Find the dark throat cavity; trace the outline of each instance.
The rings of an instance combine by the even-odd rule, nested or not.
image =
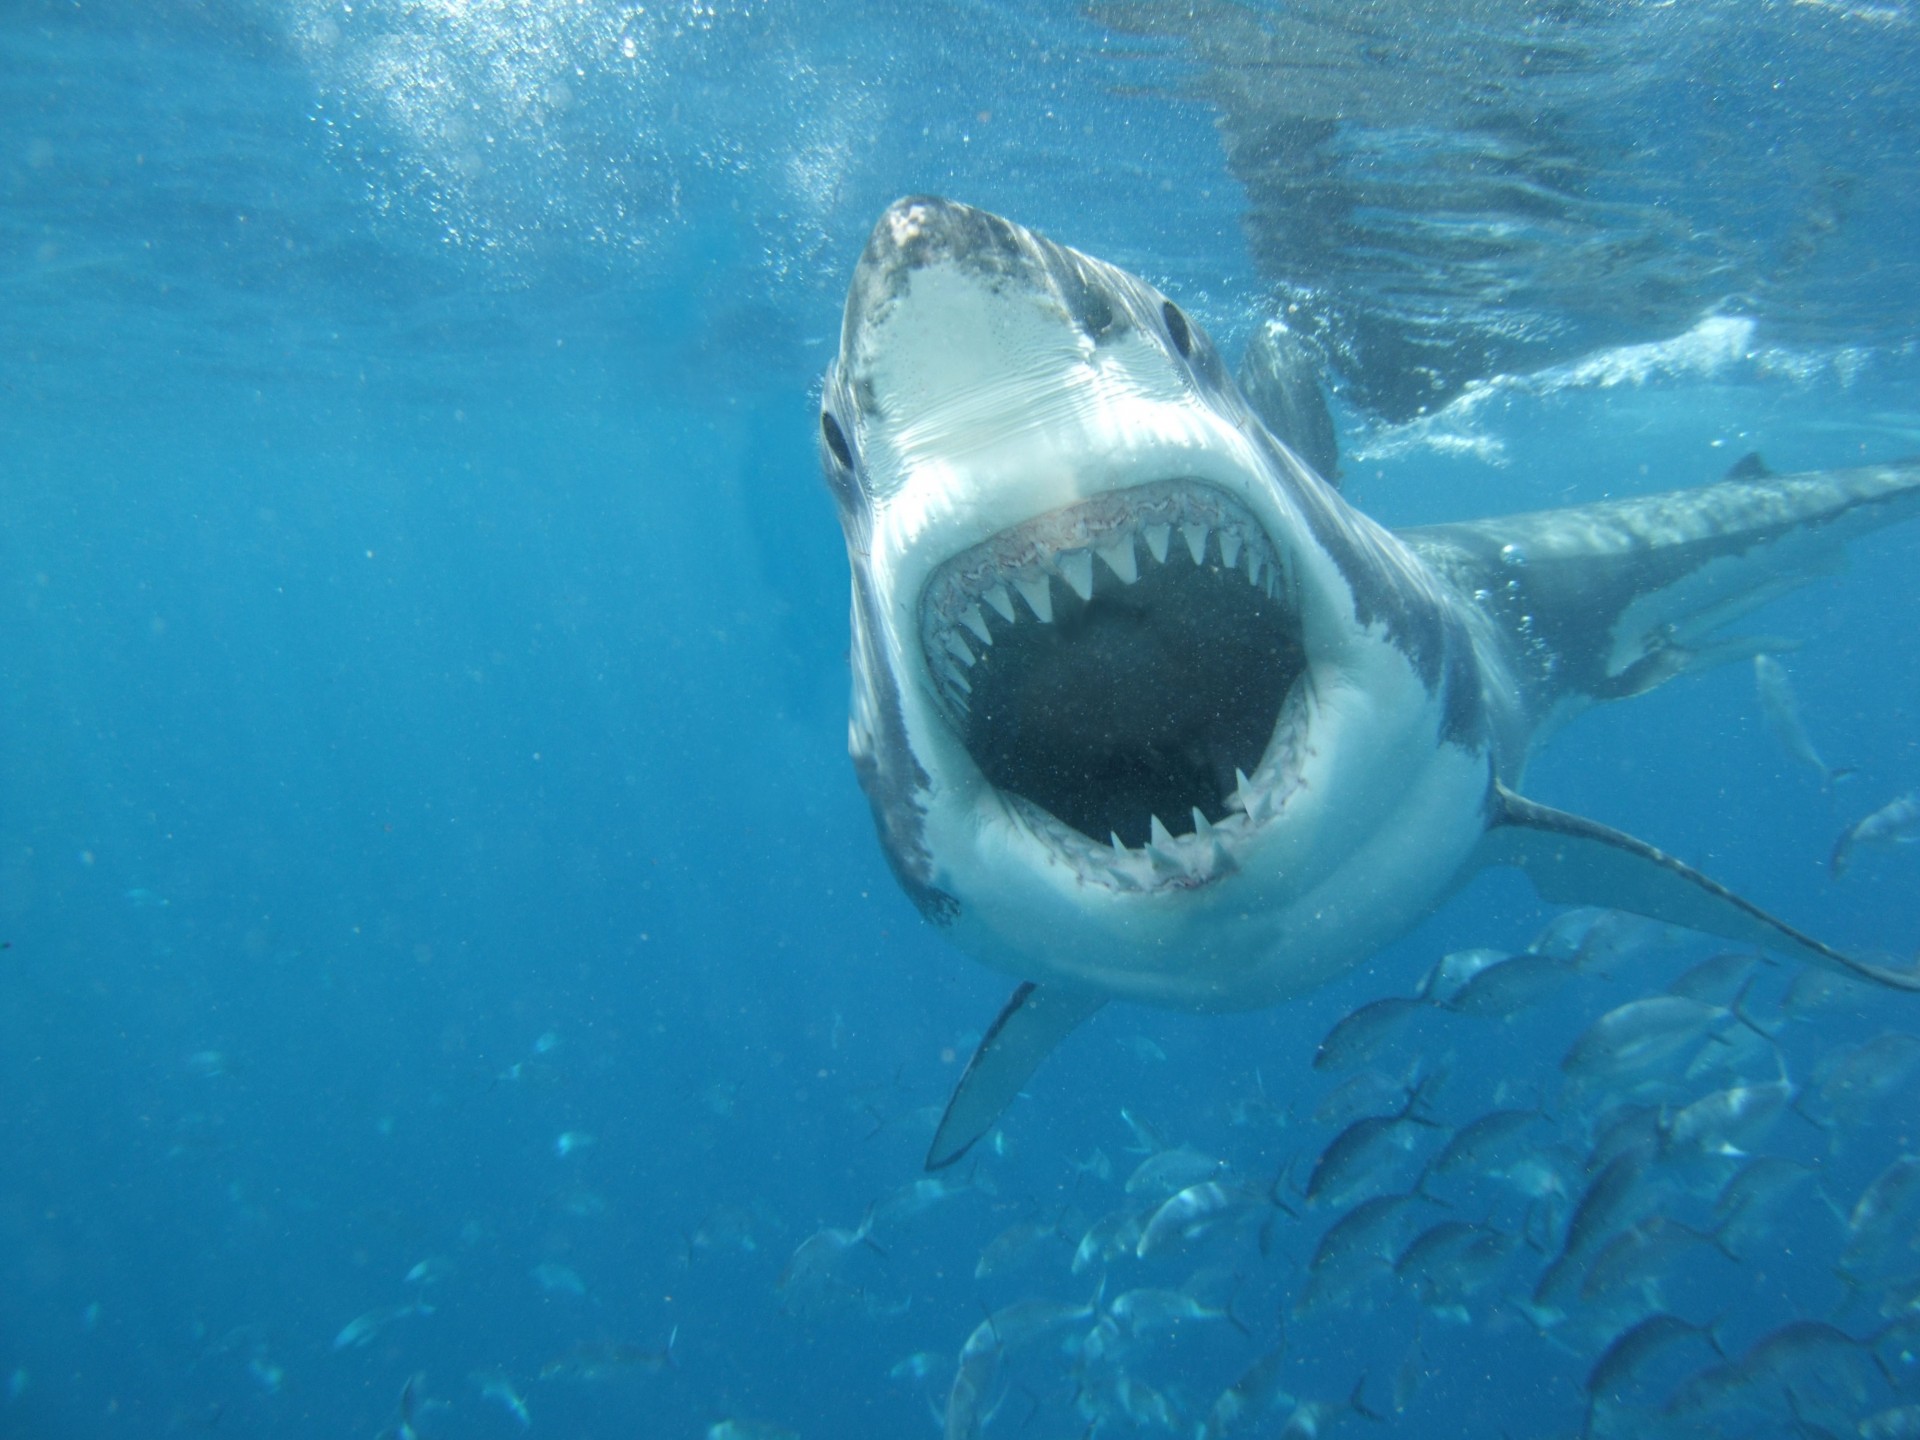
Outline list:
[[[1176,538],[1166,564],[1144,563],[1138,580],[1127,585],[1098,565],[1091,599],[1083,600],[1058,578],[1051,580],[1053,623],[1007,623],[991,615],[994,641],[970,672],[971,697],[963,733],[968,750],[988,780],[1001,790],[1018,794],[1094,840],[1144,847],[1155,815],[1174,837],[1195,831],[1194,809],[1216,824],[1235,809],[1236,769],[1252,774],[1259,765],[1289,691],[1305,670],[1298,620],[1240,573],[1224,569],[1213,545],[1196,566]]]

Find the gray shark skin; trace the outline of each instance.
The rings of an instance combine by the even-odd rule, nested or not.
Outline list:
[[[820,416],[822,465],[841,515],[852,573],[850,751],[892,870],[923,913],[969,953],[1023,981],[982,1042],[935,1137],[928,1168],[953,1163],[993,1122],[1053,1046],[1110,997],[1199,1011],[1261,1008],[1313,990],[1403,934],[1484,864],[1520,865],[1549,900],[1617,907],[1740,940],[1901,989],[1920,989],[1920,976],[1850,957],[1808,937],[1644,842],[1517,794],[1534,748],[1580,710],[1757,648],[1720,632],[1742,612],[1837,564],[1847,539],[1920,511],[1920,464],[1729,480],[1692,491],[1394,534],[1356,510],[1260,422],[1202,329],[1149,284],[988,213],[935,198],[904,198],[884,212],[856,266]]]

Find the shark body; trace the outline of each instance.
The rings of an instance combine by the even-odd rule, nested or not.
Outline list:
[[[840,512],[853,574],[850,750],[892,869],[922,912],[966,950],[1023,982],[981,1043],[936,1135],[928,1167],[948,1165],[985,1131],[1055,1043],[1111,997],[1199,1011],[1260,1008],[1312,990],[1394,940],[1485,864],[1519,864],[1549,900],[1618,907],[1769,948],[1893,987],[1920,989],[1920,977],[1834,951],[1641,841],[1518,794],[1530,754],[1575,713],[1755,647],[1717,636],[1733,617],[1833,566],[1847,539],[1920,511],[1920,464],[1745,478],[1669,495],[1394,533],[1368,519],[1261,422],[1200,326],[1146,282],[986,212],[934,198],[908,198],[883,214],[856,267],[820,419],[823,467]]]

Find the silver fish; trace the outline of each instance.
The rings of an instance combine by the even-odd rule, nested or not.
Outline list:
[[[1070,1267],[1073,1274],[1080,1274],[1119,1255],[1135,1252],[1146,1223],[1154,1212],[1151,1208],[1115,1211],[1094,1222],[1083,1235],[1076,1248]]]
[[[1546,1118],[1538,1109],[1493,1110],[1461,1127],[1427,1165],[1420,1182],[1423,1189],[1428,1178],[1464,1174],[1500,1175],[1509,1163],[1536,1152],[1536,1147],[1522,1143],[1524,1133]]]
[[[1061,1233],[1057,1221],[1024,1220],[1016,1222],[1000,1232],[982,1250],[975,1268],[975,1279],[981,1279],[1029,1264],[1048,1243],[1058,1241]]]
[[[1284,1391],[1281,1385],[1286,1348],[1283,1341],[1261,1355],[1216,1400],[1199,1432],[1199,1440],[1219,1440],[1258,1421],[1271,1411],[1283,1407],[1291,1409],[1295,1402]]]
[[[1909,1081],[1920,1066],[1920,1037],[1900,1032],[1884,1032],[1873,1039],[1826,1056],[1814,1070],[1811,1096],[1806,1097],[1808,1108],[1831,1123],[1852,1126],[1866,1122],[1878,1105],[1894,1096],[1909,1093]]]
[[[1655,1312],[1634,1324],[1614,1338],[1591,1368],[1584,1385],[1594,1406],[1622,1401],[1640,1372],[1659,1356],[1685,1341],[1702,1340],[1724,1358],[1724,1353],[1710,1328],[1692,1323],[1667,1312]]]
[[[1575,973],[1571,964],[1551,955],[1524,953],[1499,961],[1478,972],[1444,1002],[1449,1010],[1488,1018],[1507,1019],[1547,998]]]
[[[1182,1190],[1161,1203],[1146,1223],[1135,1248],[1136,1258],[1145,1258],[1193,1240],[1212,1229],[1247,1216],[1263,1213],[1269,1206],[1268,1197],[1249,1187],[1207,1180]]]
[[[1401,1165],[1420,1143],[1422,1132],[1443,1128],[1419,1112],[1428,1081],[1411,1091],[1399,1112],[1356,1120],[1332,1140],[1319,1156],[1309,1177],[1304,1197],[1312,1204],[1344,1209],[1368,1192],[1393,1188]]]
[[[417,1302],[375,1309],[353,1319],[336,1334],[332,1343],[333,1350],[363,1347],[371,1343],[383,1330],[396,1321],[407,1317],[432,1313],[431,1307]]]
[[[1727,1253],[1737,1255],[1745,1241],[1762,1239],[1768,1234],[1774,1211],[1796,1187],[1812,1178],[1812,1169],[1790,1159],[1762,1155],[1751,1160],[1726,1181],[1714,1203],[1714,1220],[1718,1242]]]
[[[1185,1146],[1153,1154],[1138,1165],[1125,1183],[1126,1194],[1145,1200],[1160,1201],[1192,1185],[1219,1177],[1225,1168],[1221,1160]]]
[[[1247,1327],[1226,1309],[1206,1306],[1183,1291],[1144,1287],[1123,1293],[1108,1306],[1108,1313],[1133,1336],[1168,1329],[1189,1322],[1225,1321],[1244,1332]]]
[[[1852,772],[1850,768],[1837,769],[1828,765],[1817,752],[1806,730],[1795,694],[1784,668],[1770,654],[1756,654],[1753,663],[1757,694],[1763,715],[1775,739],[1788,754],[1815,772],[1824,786]]]
[[[1314,1069],[1333,1071],[1350,1069],[1369,1062],[1401,1033],[1411,1016],[1423,1007],[1426,1002],[1417,998],[1388,996],[1363,1005],[1345,1016],[1331,1028],[1318,1047],[1312,1062]]]
[[[1920,789],[1898,797],[1847,828],[1836,841],[1830,856],[1830,871],[1837,879],[1849,869],[1855,848],[1863,844],[1911,844],[1920,838]]]
[[[1776,1123],[1796,1095],[1796,1089],[1784,1075],[1772,1082],[1736,1085],[1712,1093],[1682,1107],[1669,1118],[1664,1129],[1664,1151],[1669,1158],[1689,1153],[1709,1156],[1742,1158]]]
[[[1655,995],[1628,1002],[1602,1015],[1576,1040],[1562,1061],[1562,1069],[1571,1077],[1588,1084],[1620,1084],[1655,1072],[1734,1013],[1727,1007],[1712,1005],[1682,996]]]

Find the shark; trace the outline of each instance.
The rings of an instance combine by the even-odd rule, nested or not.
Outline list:
[[[1609,907],[1729,938],[1902,991],[1920,990],[1920,970],[1830,947],[1642,839],[1523,794],[1529,757],[1579,712],[1764,647],[1724,630],[1737,616],[1838,565],[1850,539],[1920,512],[1920,462],[1774,475],[1757,465],[1698,489],[1396,531],[1361,513],[1263,421],[1194,317],[1146,281],[981,209],[917,195],[886,209],[856,262],[818,420],[822,468],[843,528],[851,573],[849,750],[892,872],[921,913],[966,952],[1019,981],[959,1080],[931,1143],[927,1169],[949,1166],[988,1131],[1057,1044],[1111,999],[1203,1012],[1265,1008],[1311,992],[1393,942],[1486,866],[1519,866],[1548,902]]]

